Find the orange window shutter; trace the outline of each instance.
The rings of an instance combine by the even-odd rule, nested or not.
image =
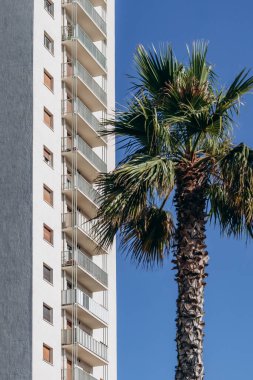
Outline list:
[[[48,189],[45,187],[44,188],[44,200],[49,203],[52,204],[52,192]]]
[[[48,112],[44,110],[44,122],[49,126],[51,126],[51,117]]]
[[[48,240],[46,241],[51,242],[51,232],[48,228],[44,226],[44,236],[45,240]]]
[[[45,361],[50,362],[50,349],[48,347],[44,346],[43,347],[43,358]]]
[[[44,84],[51,89],[52,89],[52,79],[45,71],[44,73]]]

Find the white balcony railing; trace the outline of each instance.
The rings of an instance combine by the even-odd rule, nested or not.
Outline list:
[[[75,367],[72,369],[66,369],[62,370],[62,380],[72,380],[72,374],[74,374],[74,379],[79,380],[98,380],[95,378],[90,374],[86,372],[82,369],[79,367]]]
[[[63,0],[63,4],[74,3],[75,3],[79,4],[82,9],[86,12],[96,25],[105,35],[106,33],[106,22],[104,18],[98,14],[98,13],[91,2],[88,0]]]
[[[72,145],[72,138],[70,137],[66,137],[62,138],[62,152],[67,152],[73,150],[77,150],[84,156],[101,172],[107,172],[106,155],[105,153],[103,159],[99,157],[85,141],[78,135],[74,141]]]
[[[77,264],[98,281],[107,287],[108,285],[108,274],[104,271],[83,253],[82,251],[78,250],[77,252],[77,256],[76,258]],[[71,251],[64,251],[62,254],[62,265],[64,266],[68,266],[73,265],[73,252]]]
[[[99,243],[96,239],[93,232],[93,228],[95,224],[95,221],[91,220],[90,220],[80,212],[77,212],[74,214],[70,212],[68,213],[63,214],[63,228],[67,228],[75,226],[79,228],[81,230],[87,235],[95,242],[99,245]]]
[[[107,324],[108,322],[108,310],[106,309],[101,305],[96,302],[85,293],[83,292],[79,289],[70,289],[66,290],[62,290],[62,305],[69,305],[75,303],[79,305],[83,308],[87,310],[96,317],[102,321]]]
[[[70,77],[75,76],[80,78],[85,84],[95,95],[105,106],[107,102],[107,95],[103,88],[99,85],[84,67],[78,62],[74,65],[73,66],[71,62],[67,62],[67,63],[62,64],[62,76],[65,77]]]
[[[62,190],[73,190],[76,188],[90,199],[93,203],[98,204],[100,203],[99,200],[100,195],[98,191],[87,181],[79,174],[75,176],[67,175],[63,175],[62,178]]]
[[[63,27],[62,32],[62,40],[65,41],[69,40],[76,39],[82,44],[89,53],[103,68],[105,71],[107,68],[107,61],[105,56],[98,48],[93,42],[86,32],[77,24],[78,25],[72,26],[67,26]]]
[[[102,343],[97,341],[84,331],[79,328],[75,328],[74,330],[74,334],[72,333],[72,329],[70,329],[62,330],[62,343],[63,345],[67,345],[78,344],[89,350],[91,352],[103,359],[107,361],[108,355],[108,351],[107,346]]]
[[[85,106],[83,102],[78,98],[77,97],[75,101],[71,99],[63,100],[62,103],[62,113],[65,114],[77,114],[98,134],[100,134],[103,128],[101,126],[99,121],[92,113],[89,109],[89,108]]]

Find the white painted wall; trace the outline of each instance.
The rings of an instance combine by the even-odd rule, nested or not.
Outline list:
[[[62,286],[61,273],[61,253],[62,249],[61,218],[61,136],[62,132],[61,123],[61,63],[62,59],[61,48],[61,1],[55,1],[54,19],[44,9],[44,1],[34,0],[34,63],[33,74],[34,86],[33,161],[33,380],[51,379],[60,380],[62,364],[61,349],[61,330],[62,326],[61,311],[61,290]],[[116,252],[114,244],[107,258],[107,270],[109,277],[108,306],[109,312],[108,345],[109,353],[108,380],[117,380],[116,312]],[[115,41],[114,18],[115,5],[113,0],[108,0],[107,5],[107,18],[108,38],[107,45],[108,79],[107,87],[108,93],[108,109],[110,114],[115,105]],[[43,109],[45,105],[54,115],[54,131],[50,130],[43,122]],[[54,308],[54,322],[52,326],[43,320],[43,302]],[[43,348],[43,342],[52,347],[54,351],[53,365],[45,363],[42,358]],[[43,201],[43,182],[54,191],[54,204],[53,208]],[[43,280],[43,263],[47,264],[54,270],[54,282],[53,287]],[[43,240],[43,223],[49,225],[54,231],[54,247]],[[43,145],[47,146],[54,153],[54,169],[50,168],[43,160]],[[114,140],[111,139],[108,146],[108,170],[113,170],[115,163],[115,153]],[[43,45],[44,39],[44,30],[54,39],[54,56],[51,55]],[[44,67],[54,78],[54,94],[49,90],[43,83]],[[99,379],[105,378],[102,367],[96,367],[92,373]],[[103,330],[94,331],[93,337],[102,341]],[[93,260],[104,269],[104,259],[100,256]],[[94,295],[94,299],[102,304],[102,293]]]
[[[108,286],[108,304],[109,316],[108,339],[108,348],[109,358],[108,373],[107,380],[117,380],[117,310],[116,312],[117,305],[116,282],[116,244],[114,244],[109,253],[107,259],[107,268],[109,285]],[[115,0],[107,0],[107,61],[108,73],[107,86],[108,108],[108,117],[112,117],[115,106]],[[108,143],[108,150],[107,154],[108,162],[108,171],[111,171],[115,166],[115,142],[114,138],[110,137]],[[95,377],[102,378],[99,373],[100,369],[95,368],[94,373]],[[93,337],[97,337],[95,333]],[[96,294],[93,298],[96,299]],[[99,265],[102,267],[101,262]]]
[[[61,379],[61,1],[55,1],[54,18],[52,18],[44,8],[44,1],[34,0],[34,58],[33,72],[34,94],[33,137],[33,376],[33,380],[56,379]],[[43,109],[45,105],[54,115],[54,132],[43,123]],[[54,206],[52,207],[43,201],[43,182],[54,191]],[[43,280],[43,261],[53,268],[54,282],[52,286]],[[54,231],[54,245],[52,246],[43,240],[43,223],[49,225]],[[43,301],[53,308],[54,319],[53,326],[43,320]],[[54,167],[52,170],[43,160],[43,145],[47,146],[54,153]],[[43,343],[47,344],[53,348],[53,365],[43,362]],[[44,67],[54,78],[54,94],[49,90],[43,83]],[[54,39],[54,57],[50,54],[44,46],[44,30]]]

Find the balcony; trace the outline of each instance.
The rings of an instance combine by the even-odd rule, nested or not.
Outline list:
[[[64,81],[70,89],[74,84],[73,80],[76,79],[77,81],[77,92],[78,96],[86,105],[92,112],[106,110],[107,100],[107,94],[103,89],[94,79],[84,67],[78,62],[74,65],[72,65],[72,62],[68,62],[62,65],[62,76]]]
[[[74,213],[67,213],[63,214],[62,219],[62,225],[63,231],[70,239],[72,238],[73,228],[76,228],[77,236],[77,241],[80,246],[87,252],[91,255],[104,254],[108,254],[107,250],[99,246],[98,242],[95,238],[92,232],[92,228],[95,223],[91,220],[90,220],[80,212]]]
[[[77,380],[98,380],[95,378],[90,374],[86,372],[82,369],[79,367],[75,367],[72,369],[68,369],[62,370],[62,380],[72,380],[73,378]],[[71,376],[74,375],[74,377]]]
[[[77,165],[78,169],[81,173],[85,174],[87,179],[91,182],[94,182],[100,172],[107,172],[107,166],[106,162],[97,155],[92,149],[81,137],[77,135],[76,139],[73,140],[71,137],[62,138],[62,152],[63,156],[67,158],[68,161],[72,161],[73,157],[73,154],[77,153]],[[104,159],[106,160],[106,156]]]
[[[107,327],[108,321],[108,311],[101,305],[97,303],[85,293],[78,289],[62,290],[62,305],[64,309],[72,313],[72,305],[76,303],[77,309],[77,315],[78,319],[88,326],[89,328],[94,329],[103,328]]]
[[[75,102],[71,99],[64,100],[62,103],[62,113],[64,117],[71,125],[74,121],[77,115],[77,131],[80,136],[92,147],[98,147],[96,146],[106,145],[106,139],[100,135],[102,128],[99,121],[92,113],[84,104],[78,97]]]
[[[62,32],[62,40],[67,49],[71,55],[75,48],[75,43],[77,40],[77,47],[76,45],[77,53],[77,59],[88,71],[92,76],[106,75],[107,67],[107,61],[105,56],[97,47],[93,42],[86,32],[78,25],[75,26],[69,26],[63,27]]]
[[[92,367],[97,366],[102,366],[108,364],[107,359],[108,357],[107,346],[102,343],[97,341],[84,331],[79,328],[75,328],[73,333],[72,329],[62,330],[62,344],[65,349],[70,355],[75,348],[76,348],[78,357]]]
[[[107,2],[107,0],[91,0],[92,4],[95,6],[103,6],[101,7],[106,8]]]
[[[77,203],[80,208],[85,209],[90,218],[95,217],[99,206],[99,199],[100,195],[96,189],[87,181],[79,174],[75,175],[77,176],[65,175],[62,176],[62,191],[65,195],[71,199],[73,194],[73,190],[77,190]]]
[[[104,271],[97,265],[86,255],[82,251],[78,250],[77,251],[75,259],[73,257],[73,251],[64,251],[62,254],[62,266],[64,271],[71,275],[73,265],[76,265],[77,269],[78,281],[91,292],[103,291],[107,290],[108,284],[108,274]]]
[[[65,8],[67,13],[71,18],[73,9],[72,8],[73,4],[77,4],[77,19],[78,23],[84,28],[91,37],[93,41],[104,40],[106,37],[106,23],[104,19],[99,15],[94,6],[89,0],[63,0],[63,5]]]

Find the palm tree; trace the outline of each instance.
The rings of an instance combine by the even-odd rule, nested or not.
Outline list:
[[[207,45],[203,42],[195,42],[188,51],[189,61],[185,64],[178,62],[171,46],[164,46],[157,51],[154,47],[147,51],[142,45],[138,47],[135,57],[137,75],[134,79],[131,99],[123,110],[116,112],[115,120],[108,120],[105,124],[109,126],[106,133],[114,133],[119,139],[119,143],[125,154],[124,158],[112,172],[100,175],[97,182],[101,193],[101,204],[94,228],[101,245],[109,248],[117,232],[121,236],[122,252],[130,255],[134,261],[147,267],[161,263],[166,255],[172,250],[174,267],[178,286],[176,333],[178,359],[175,380],[200,380],[204,378],[203,354],[204,306],[204,290],[207,273],[208,254],[205,241],[207,223],[211,220],[219,226],[222,234],[229,236],[251,238],[253,233],[253,151],[243,143],[235,146],[232,135],[235,118],[238,114],[242,96],[253,88],[253,77],[244,69],[235,78],[231,85],[225,89],[218,86],[218,79],[207,59]]]

